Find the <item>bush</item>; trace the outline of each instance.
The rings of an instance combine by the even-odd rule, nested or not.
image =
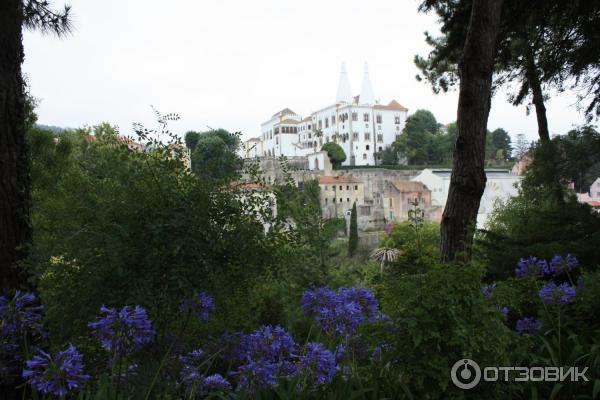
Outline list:
[[[414,397],[435,399],[440,398],[491,398],[492,388],[481,385],[467,392],[454,387],[450,380],[450,370],[453,364],[462,358],[471,358],[481,365],[505,365],[512,335],[504,325],[502,313],[485,301],[481,291],[481,279],[484,273],[483,268],[467,265],[431,266],[426,274],[405,275],[388,281],[383,290],[382,309],[391,318],[399,331],[391,337],[397,359],[396,369]]]

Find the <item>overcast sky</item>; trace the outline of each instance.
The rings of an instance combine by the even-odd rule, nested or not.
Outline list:
[[[299,2],[276,0],[219,0],[160,0],[72,0],[74,34],[63,39],[26,32],[24,72],[28,75],[31,92],[42,101],[38,110],[40,123],[68,127],[96,124],[105,121],[118,125],[123,133],[131,133],[132,122],[140,122],[151,128],[155,125],[150,104],[163,113],[174,112],[181,114],[181,120],[171,125],[172,130],[182,134],[187,131],[222,127],[232,131],[241,131],[245,138],[259,135],[261,123],[286,106],[303,116],[335,101],[341,62],[346,62],[353,93],[359,94],[364,61],[368,62],[376,98],[385,103],[394,98],[412,112],[421,108],[430,109],[442,124],[456,120],[457,92],[434,95],[429,86],[414,80],[417,70],[413,63],[414,54],[424,55],[429,51],[422,32],[438,30],[435,15],[417,14],[418,0],[306,0]],[[488,128],[504,127],[513,136],[522,133],[535,140],[537,129],[534,113],[527,117],[524,107],[514,107],[509,104],[505,93],[499,93],[494,97]],[[550,133],[564,133],[574,125],[583,124],[583,118],[574,107],[575,97],[567,93],[554,96],[547,105]]]

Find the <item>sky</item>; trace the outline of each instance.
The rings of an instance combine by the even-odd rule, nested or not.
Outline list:
[[[436,16],[417,13],[419,2],[411,0],[306,0],[299,2],[276,0],[175,0],[167,2],[163,0],[72,0],[74,33],[63,38],[25,31],[24,40],[26,57],[23,67],[33,95],[40,99],[38,123],[66,127],[94,125],[104,121],[117,125],[124,134],[132,134],[132,123],[139,122],[152,129],[157,125],[151,106],[163,113],[177,112],[182,118],[168,127],[182,136],[188,130],[204,131],[210,128],[224,128],[248,138],[260,135],[260,124],[286,106],[304,116],[335,102],[341,63],[345,61],[353,93],[360,92],[364,62],[368,63],[376,98],[385,103],[395,99],[412,113],[418,109],[430,109],[441,124],[456,120],[457,91],[435,95],[426,83],[415,81],[418,71],[413,62],[414,54],[427,55],[429,48],[424,40],[424,31],[439,32]],[[500,91],[493,99],[488,128],[504,127],[513,137],[522,132],[532,141],[538,136],[535,114],[527,115],[525,106],[515,107],[508,103],[506,92]],[[576,108],[574,93],[553,94],[547,105],[550,134],[561,134],[585,121]],[[62,7],[62,0],[55,0],[53,5]]]

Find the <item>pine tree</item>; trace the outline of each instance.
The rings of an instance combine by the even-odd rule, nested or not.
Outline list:
[[[355,252],[358,245],[358,235],[357,216],[357,212],[356,203],[354,203],[352,208],[350,220],[349,236],[348,247],[348,253],[351,258]]]

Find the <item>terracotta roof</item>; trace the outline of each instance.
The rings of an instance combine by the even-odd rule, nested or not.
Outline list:
[[[274,114],[272,118],[278,117],[279,116],[281,117],[287,115],[297,115],[295,112],[288,108],[286,108]]]
[[[589,201],[588,204],[593,207],[600,207],[600,201]]]
[[[398,191],[403,192],[410,192],[429,191],[429,190],[426,185],[419,181],[396,181],[391,184],[395,186]]]
[[[267,190],[271,188],[271,186],[267,184],[260,182],[233,182],[231,185],[232,188],[246,190]]]
[[[408,109],[403,106],[396,101],[397,100],[393,100],[387,105],[375,105],[374,108],[377,109],[383,109],[401,111],[408,111]]]
[[[323,184],[352,183],[362,183],[362,181],[358,179],[350,177],[351,176],[323,176],[319,177],[319,184]]]

